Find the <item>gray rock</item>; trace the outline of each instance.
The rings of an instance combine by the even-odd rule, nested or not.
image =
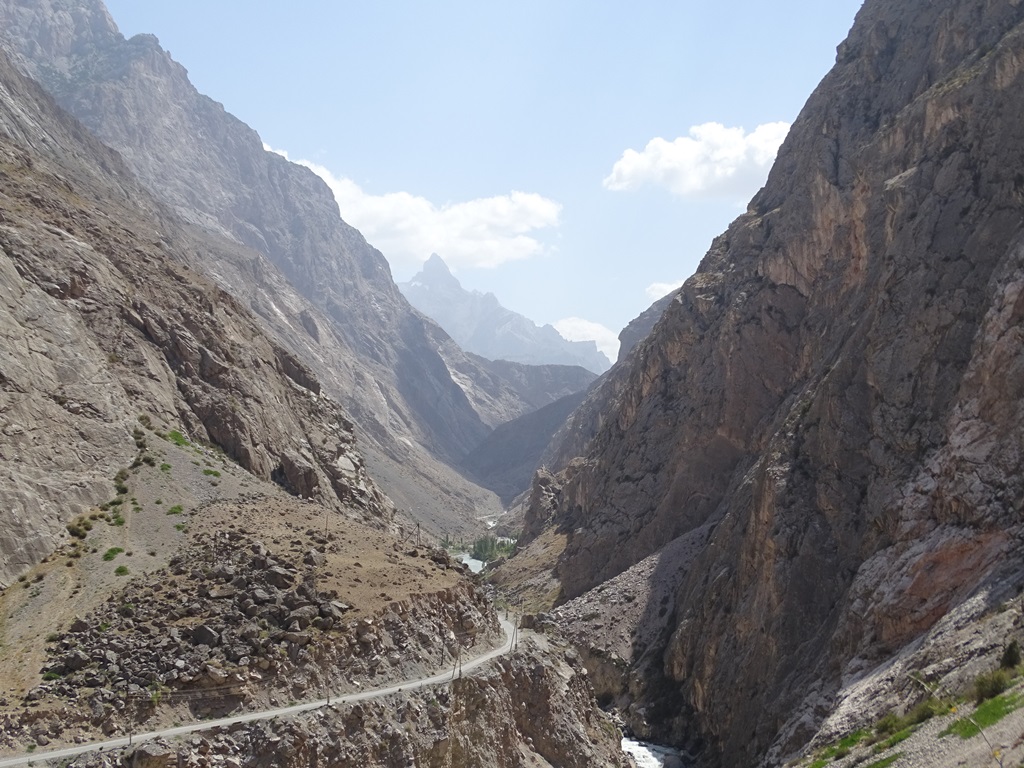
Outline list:
[[[192,642],[198,646],[207,646],[212,647],[220,644],[220,634],[206,624],[201,624],[192,630],[191,636]]]

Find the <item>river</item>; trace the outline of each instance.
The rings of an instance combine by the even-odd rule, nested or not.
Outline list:
[[[469,553],[462,553],[458,556],[462,562],[469,566],[470,570],[474,573],[478,573],[481,572],[485,564],[483,561],[472,558]]]
[[[639,768],[683,768],[684,764],[678,752],[669,748],[642,742],[627,738],[623,738],[621,743],[623,751],[632,757]]]

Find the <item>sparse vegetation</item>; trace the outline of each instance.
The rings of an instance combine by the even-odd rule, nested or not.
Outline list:
[[[175,430],[171,430],[166,435],[166,439],[182,447],[186,447],[191,445],[190,441],[179,431]]]
[[[115,559],[117,555],[123,552],[123,548],[119,547],[111,547],[103,554],[102,559],[109,562]]]
[[[170,472],[171,468],[172,468],[170,464],[165,462],[166,463],[161,463],[160,467],[159,467],[161,471],[166,472]]]
[[[990,672],[978,675],[974,682],[974,690],[975,700],[979,704],[1000,694],[1008,688],[1012,678],[1012,674],[1010,670],[1001,667]]]
[[[167,510],[166,515],[178,515],[182,514],[183,510],[183,506],[179,504],[171,507]]]
[[[115,569],[114,573],[119,576],[123,576],[128,575],[129,571],[128,567],[124,565],[120,565]]]
[[[940,736],[951,735],[956,735],[965,740],[976,735],[989,726],[999,721],[1008,714],[1019,708],[1023,702],[1021,693],[1008,693],[994,696],[979,704],[972,716],[960,718],[953,722],[950,726],[940,733]]]
[[[211,476],[219,478],[221,474],[219,471],[211,469],[204,469],[203,472],[204,475]]]
[[[1000,660],[1000,668],[1003,669],[1013,670],[1021,664],[1021,649],[1018,641],[1015,639],[1009,642],[1005,647]]]

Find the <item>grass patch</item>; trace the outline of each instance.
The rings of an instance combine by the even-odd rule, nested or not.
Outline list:
[[[987,700],[978,706],[971,718],[960,718],[955,721],[946,729],[939,734],[941,736],[956,735],[965,740],[977,735],[982,730],[996,723],[1008,714],[1021,707],[1021,694],[1015,693],[998,695]]]
[[[170,464],[165,462],[166,463],[161,463],[160,468],[161,471],[166,472],[170,472],[171,468],[172,468]]]
[[[114,573],[119,576],[123,576],[128,575],[129,571],[128,567],[124,565],[120,565],[115,569]]]
[[[891,712],[882,717],[875,725],[875,732],[880,736],[893,736],[923,723],[937,715],[946,714],[950,707],[932,696],[917,704],[909,713],[901,716]]]
[[[166,439],[174,443],[179,446],[185,447],[191,444],[189,440],[183,436],[182,432],[175,430],[171,430],[166,435]]]
[[[124,549],[120,547],[112,547],[103,554],[102,559],[108,562],[114,560],[118,554],[122,553]]]
[[[905,728],[893,734],[884,740],[876,744],[873,748],[874,753],[878,754],[887,750],[910,737],[919,726],[915,724]]]
[[[219,471],[211,469],[204,469],[202,474],[209,476],[217,477],[217,478],[221,477],[221,473]]]
[[[182,514],[183,510],[183,506],[179,504],[180,505],[175,505],[169,508],[165,514],[168,515],[178,515]]]
[[[56,680],[61,678],[60,674],[54,671],[46,671],[42,676],[43,681],[51,681]]]
[[[187,525],[183,523],[179,523],[174,526],[177,531],[181,532],[185,531]]]
[[[827,747],[817,754],[816,759],[810,764],[809,768],[822,768],[830,762],[848,755],[851,749],[859,743],[869,735],[867,730],[860,729],[844,737],[837,742]]]

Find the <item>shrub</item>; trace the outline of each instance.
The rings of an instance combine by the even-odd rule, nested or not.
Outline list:
[[[117,567],[114,571],[115,575],[122,576],[127,575],[129,572],[128,566],[122,565]]]
[[[114,560],[116,556],[124,551],[122,547],[112,547],[105,552],[102,557],[103,560],[108,562]]]
[[[204,469],[202,474],[219,478],[222,475],[219,471],[211,469]]]
[[[1018,641],[1015,639],[1006,645],[1000,660],[1000,668],[1005,669],[1015,669],[1021,662],[1021,649]]]
[[[1011,678],[1009,670],[1000,668],[987,673],[980,674],[975,680],[974,685],[976,702],[979,703],[992,698],[1003,692],[1008,688]]]

